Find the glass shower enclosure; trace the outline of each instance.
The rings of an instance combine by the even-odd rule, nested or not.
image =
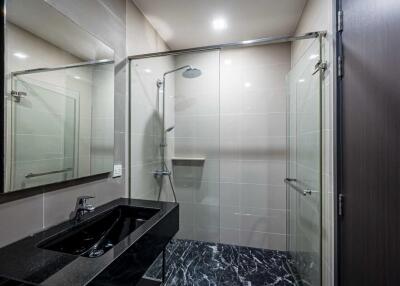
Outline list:
[[[138,199],[174,201],[173,190],[180,205],[180,229],[176,238],[217,243],[221,242],[238,246],[264,248],[275,243],[273,250],[282,250],[288,258],[286,268],[295,275],[299,285],[321,285],[322,240],[321,236],[322,224],[321,204],[322,186],[322,93],[323,75],[325,68],[322,52],[323,33],[319,32],[302,37],[289,39],[285,46],[277,46],[274,55],[281,56],[279,60],[262,56],[269,55],[262,41],[250,44],[261,48],[250,51],[246,45],[230,45],[200,49],[132,56],[129,63],[130,75],[130,143],[130,179],[130,197]],[[179,72],[167,75],[163,90],[159,84],[165,73],[188,65],[201,70],[201,76],[189,80]],[[165,176],[155,176],[155,171],[160,169],[162,147],[165,152],[166,162],[171,173],[174,191]],[[302,42],[301,55],[293,59],[293,43]],[[229,186],[238,189],[227,192],[233,197],[227,199],[226,192]],[[283,89],[283,100],[274,101]],[[166,137],[166,146],[162,146],[164,133]],[[233,205],[235,200],[240,201],[239,205]],[[223,188],[226,196],[220,196]],[[249,198],[253,194],[260,197]],[[161,121],[165,116],[164,127]],[[273,196],[279,193],[279,199]],[[281,82],[282,87],[276,85]]]

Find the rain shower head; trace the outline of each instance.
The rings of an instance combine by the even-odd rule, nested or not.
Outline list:
[[[202,73],[200,69],[194,68],[190,66],[191,67],[186,68],[182,74],[183,77],[191,79],[194,78],[201,76]]]
[[[172,70],[168,71],[164,73],[163,81],[163,85],[165,82],[165,78],[168,74],[176,72],[180,70],[184,70],[182,74],[182,76],[189,79],[199,77],[202,73],[200,69],[194,68],[190,65],[185,65],[187,66],[182,66]],[[160,85],[159,83],[156,84]]]

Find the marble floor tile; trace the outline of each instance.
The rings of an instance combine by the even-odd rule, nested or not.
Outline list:
[[[285,262],[287,257],[285,252],[279,251],[205,242],[186,240],[173,240],[166,248],[166,286],[201,286],[205,285],[216,286],[224,285],[229,286],[256,286],[275,285],[279,286],[288,285],[296,285],[295,279],[289,270]],[[161,272],[162,260],[161,255],[153,264],[146,273],[145,277],[152,279],[161,279]]]

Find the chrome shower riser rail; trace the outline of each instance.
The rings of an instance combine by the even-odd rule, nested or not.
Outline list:
[[[229,48],[237,48],[254,46],[258,45],[275,44],[279,43],[292,42],[298,40],[317,38],[321,35],[325,36],[327,31],[317,31],[295,36],[282,36],[268,37],[251,40],[242,41],[222,44],[218,45],[214,45],[183,49],[161,52],[152,53],[128,56],[128,61],[132,60],[139,59],[155,57],[171,55],[177,55],[187,53],[200,52],[220,49]]]

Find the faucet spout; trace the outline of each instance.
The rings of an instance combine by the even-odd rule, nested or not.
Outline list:
[[[75,210],[72,212],[71,217],[75,222],[79,222],[82,218],[84,214],[95,211],[95,207],[87,202],[89,201],[87,200],[95,198],[93,197],[95,196],[82,196],[77,198],[76,207],[75,205]]]

